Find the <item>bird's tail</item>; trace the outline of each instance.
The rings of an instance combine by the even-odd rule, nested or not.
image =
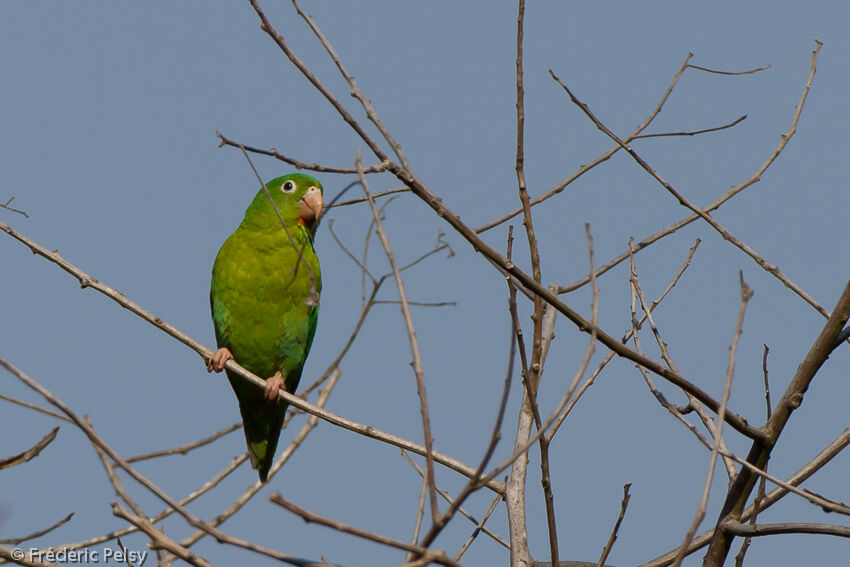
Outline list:
[[[228,379],[239,401],[239,407],[243,423],[243,427],[252,468],[257,469],[261,482],[266,482],[274,457],[288,404],[271,404],[264,399],[263,392],[227,371]]]
[[[246,439],[249,457],[253,468],[258,470],[260,482],[266,482],[274,457],[286,411],[286,405],[271,405],[264,401],[259,404],[250,404],[252,412],[246,411],[245,404],[240,404],[240,410],[243,420],[243,427]]]

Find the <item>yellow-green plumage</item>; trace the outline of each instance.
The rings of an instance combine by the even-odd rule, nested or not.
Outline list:
[[[222,246],[213,265],[210,298],[217,345],[229,350],[236,362],[265,380],[279,371],[288,392],[295,393],[316,330],[321,279],[319,261],[312,246],[319,214],[305,220],[304,205],[308,191],[319,191],[318,207],[321,211],[321,186],[314,178],[301,174],[291,174],[266,183],[280,217],[276,214],[264,190],[260,190],[248,208],[241,224]],[[252,466],[258,469],[261,481],[265,482],[276,448],[287,405],[269,403],[261,390],[228,371],[228,378],[238,400]]]

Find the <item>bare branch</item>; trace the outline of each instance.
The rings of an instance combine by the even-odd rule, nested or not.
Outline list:
[[[796,132],[796,127],[800,117],[816,71],[817,56],[821,45],[818,41],[818,46],[813,55],[809,74],[788,129],[780,138],[779,142],[774,150],[752,175],[740,184],[736,185],[712,203],[700,210],[706,215],[716,209],[743,190],[759,181],[762,175],[778,157]],[[695,213],[646,238],[638,243],[636,249],[638,251],[643,249],[701,217],[699,213]],[[600,276],[629,257],[630,252],[626,251],[600,268],[596,275]],[[558,293],[566,293],[584,285],[590,281],[588,276],[572,284],[559,288]],[[828,317],[828,313],[813,300],[806,300],[817,309],[824,317]],[[628,143],[628,138],[623,142]]]
[[[243,149],[249,152],[273,157],[281,161],[292,165],[298,169],[303,169],[313,171],[326,173],[349,174],[356,174],[357,170],[353,168],[347,168],[326,166],[316,163],[306,163],[284,155],[280,154],[275,147],[267,150],[242,144],[226,137],[217,130],[216,135],[220,140],[219,147],[226,146],[224,145]],[[386,170],[386,163],[382,163],[377,165],[364,168],[364,173],[368,174],[381,172]],[[330,206],[342,206],[349,203],[338,203]],[[390,193],[384,191],[380,196]]]
[[[208,361],[214,352],[190,337],[162,319],[145,310],[118,291],[99,281],[62,258],[57,252],[48,250],[0,222],[0,229],[26,245],[35,253],[47,259],[78,279],[82,288],[91,287],[190,348],[200,355],[204,362]],[[288,404],[316,416],[328,422],[364,436],[390,444],[417,454],[424,455],[426,451],[424,447],[398,436],[384,432],[371,426],[358,423],[318,407],[281,389],[279,396]],[[474,473],[474,469],[457,460],[437,452],[433,452],[434,460],[468,477]],[[231,359],[226,365],[227,369],[259,388],[265,389],[265,381],[241,367]],[[504,484],[498,481],[488,482],[488,488],[501,493],[504,489]]]
[[[850,444],[850,428],[846,428],[842,433],[817,455],[803,466],[782,485],[798,487],[827,464]],[[768,493],[759,506],[760,511],[766,509],[785,497],[790,491],[783,486],[779,486]],[[715,530],[711,529],[696,537],[688,547],[687,553],[690,554],[704,547],[710,543]],[[671,564],[679,550],[678,548],[639,566],[640,567],[665,567]],[[750,506],[744,510],[741,516],[741,521],[747,521],[755,515],[756,507]]]
[[[346,533],[384,545],[415,553],[431,561],[445,565],[458,566],[453,560],[447,557],[443,551],[434,552],[424,547],[409,544],[405,542],[377,534],[334,520],[327,518],[304,509],[285,499],[280,493],[274,493],[269,496],[270,501],[301,517],[306,522],[319,524]]]
[[[113,513],[117,516],[126,520],[148,535],[155,547],[165,549],[188,563],[197,567],[212,567],[211,563],[178,544],[166,536],[163,531],[159,530],[146,518],[142,516],[133,514],[128,511],[115,502],[112,502]]]
[[[716,461],[722,442],[723,417],[731,392],[731,387],[735,369],[737,347],[742,331],[743,323],[748,303],[753,295],[753,291],[743,278],[743,273],[739,271],[741,292],[741,302],[736,326],[732,341],[730,345],[725,385],[720,409],[718,413],[718,422],[714,437],[714,441],[701,500],[693,522],[686,535],[674,564],[674,567],[679,567],[695,534],[697,529],[704,518]]]
[[[25,384],[39,393],[49,402],[67,415],[88,438],[92,444],[99,447],[120,467],[139,483],[171,507],[191,525],[213,536],[217,541],[257,553],[284,562],[300,566],[304,564],[304,560],[276,551],[224,533],[203,521],[187,510],[164,492],[145,476],[138,472],[122,458],[96,433],[94,429],[48,390],[0,357],[0,364]]]
[[[491,503],[486,513],[478,523],[470,536],[455,556],[455,561],[459,561],[463,555],[483,530],[486,534],[488,530],[483,526],[487,521],[501,499],[501,497],[497,495]],[[497,536],[497,541],[499,541],[504,546],[509,549],[509,544]]]
[[[434,302],[427,302],[409,301],[406,303],[410,306],[427,307],[438,307],[455,306],[458,304],[454,301]],[[378,304],[385,304],[400,305],[403,303],[398,300],[377,300],[373,303]]]
[[[603,567],[617,538],[617,534],[626,512],[630,499],[629,490],[631,483],[624,484],[623,490],[624,494],[622,499],[620,512],[608,541],[603,549],[602,555],[597,563],[597,567]]]
[[[480,488],[486,485],[489,479],[482,480],[482,474],[490,460],[501,437],[501,430],[512,380],[515,357],[515,345],[513,339],[515,329],[512,328],[507,369],[497,416],[493,428],[488,446],[477,469],[468,482],[446,512],[433,521],[433,525],[427,534],[422,538],[421,545],[426,547],[430,545],[452,518],[469,495]]]
[[[0,394],[0,399],[1,399],[20,406],[60,419],[69,423],[74,423],[66,417],[58,413],[52,411],[21,400]]]
[[[754,74],[768,69],[771,67],[771,63],[764,66],[748,70],[738,72],[734,72],[715,70],[690,64],[688,66],[691,68],[709,73],[723,75],[731,76],[742,75]]]
[[[413,171],[400,145],[394,138],[388,129],[382,122],[373,108],[370,101],[360,90],[354,78],[343,65],[341,60],[327,38],[321,31],[313,19],[307,14],[301,10],[296,0],[291,0],[298,13],[304,20],[320,41],[342,76],[350,87],[350,95],[360,103],[368,118],[379,131],[386,142],[390,146],[404,168],[413,174]],[[386,157],[382,157],[379,151],[374,153],[383,161],[388,161]],[[360,135],[368,145],[370,141]],[[279,46],[286,52],[283,45],[278,42]],[[369,146],[374,152],[377,147]],[[350,123],[353,129],[356,125]],[[279,37],[275,30],[274,34]],[[256,3],[251,0],[252,5]]]
[[[757,478],[749,466],[763,470],[773,449],[793,411],[801,405],[805,393],[815,376],[830,354],[835,340],[850,316],[850,281],[848,281],[830,317],[815,341],[806,357],[798,367],[794,376],[764,428],[770,435],[767,440],[754,441],[747,459],[749,465],[746,470],[742,469],[735,482],[730,489],[720,514],[718,524],[727,518],[738,520]],[[705,558],[706,567],[719,567],[725,560],[730,548],[733,536],[721,530],[715,536]]]
[[[54,440],[60,427],[57,426],[44,436],[34,445],[30,448],[20,453],[6,458],[0,459],[0,470],[22,464],[31,460],[39,455],[42,450]]]
[[[336,243],[341,248],[348,258],[352,260],[361,270],[362,273],[369,277],[374,286],[378,282],[365,265],[351,252],[348,249],[337,236],[333,229],[333,225],[334,219],[330,219],[328,222],[328,229]]]
[[[377,199],[386,196],[401,193],[409,193],[410,189],[406,187],[391,189],[372,194],[373,199]],[[360,197],[345,201],[334,203],[327,206],[326,209],[328,209],[362,203],[369,200],[365,197]],[[354,173],[356,173],[355,169]]]
[[[510,274],[530,293],[540,296],[574,323],[582,332],[595,333],[598,340],[618,354],[635,362],[691,393],[714,412],[720,405],[704,392],[680,376],[655,362],[632,351],[613,338],[591,324],[563,303],[553,294],[527,274],[506,260],[488,245],[433,193],[427,188],[410,168],[390,162],[387,169],[394,175],[469,242],[492,264],[501,272]],[[292,51],[281,36],[274,30],[255,0],[250,0],[261,21],[261,28],[269,34],[288,58],[334,107],[340,115],[363,140],[380,160],[387,160],[386,155],[342,106],[339,102]],[[726,417],[731,426],[748,437],[755,439],[764,439],[764,432],[750,427],[742,417],[732,412],[727,412]],[[374,113],[369,116],[380,129],[385,129]],[[399,154],[401,148],[394,148]]]
[[[359,174],[361,186],[370,203],[377,232],[393,272],[401,303],[401,309],[406,325],[413,360],[412,365],[414,372],[420,404],[420,409],[423,427],[426,455],[426,471],[428,478],[428,482],[432,519],[436,524],[439,514],[435,486],[433,460],[433,445],[423,367],[417,339],[403,280],[398,267],[388,238],[384,230],[380,215],[369,190],[368,185],[361,169],[360,154],[358,149],[356,164]]]
[[[47,534],[65,524],[73,517],[74,513],[72,512],[60,520],[49,527],[21,537],[4,539],[0,539],[0,544],[6,544],[17,545],[23,542],[40,537]]]
[[[772,415],[772,410],[770,394],[770,390],[768,376],[767,360],[768,358],[769,349],[766,344],[764,346],[763,361],[762,365],[764,382],[767,419],[769,420]]]
[[[180,454],[185,455],[190,451],[194,449],[208,444],[242,427],[242,423],[238,422],[216,432],[209,436],[200,440],[187,444],[171,448],[140,455],[126,459],[127,463],[132,463],[140,461],[169,455]]]
[[[782,534],[810,534],[831,535],[841,537],[850,538],[850,527],[815,523],[792,523],[762,524],[748,525],[732,520],[723,523],[723,528],[731,533],[738,536],[755,537]]]
[[[182,507],[193,501],[216,486],[225,478],[247,460],[247,453],[235,458],[221,471],[194,491],[180,501]],[[71,550],[91,547],[138,531],[137,527],[132,525],[103,535],[97,536],[83,541],[61,545],[52,546],[47,550],[54,551]],[[151,523],[157,523],[174,513],[174,509],[167,508],[150,519]]]
[[[19,214],[20,214],[26,218],[29,218],[29,215],[25,211],[14,208],[9,206],[12,201],[16,198],[13,196],[8,199],[4,204],[0,204],[0,208]]]
[[[294,453],[318,423],[318,418],[312,415],[281,453],[270,469],[269,478],[273,478]],[[214,527],[221,525],[234,515],[260,491],[264,484],[257,480],[223,511],[208,523]],[[320,390],[316,406],[324,407],[341,374],[339,369],[335,368],[331,374],[326,387]],[[201,529],[182,540],[180,544],[188,548],[207,535],[205,531]]]
[[[127,493],[118,477],[113,464],[102,449],[96,445],[93,446],[107,474],[108,478],[114,489],[116,494],[120,498],[140,517],[147,518],[146,514],[135,500]],[[89,415],[85,417],[87,423],[91,428],[92,424]]]
[[[608,159],[620,150],[620,146],[616,145],[588,164],[582,166],[574,173],[557,185],[530,201],[530,205],[533,206],[563,191],[567,186],[587,172]],[[626,139],[627,143],[636,138],[658,115],[681,77],[688,67],[688,62],[693,55],[689,53],[675,75],[658,104],[644,121]],[[475,229],[475,233],[482,233],[495,227],[523,212],[523,208],[519,207],[513,211],[493,221]]]
[[[668,137],[691,136],[727,129],[735,126],[747,118],[747,115],[743,115],[735,120],[727,124],[717,127],[693,131],[687,131],[668,133],[662,133],[644,134],[632,137],[632,139],[641,139],[659,137]]]
[[[745,243],[736,237],[706,212],[692,203],[669,183],[631,148],[618,137],[593,114],[585,103],[581,102],[563,82],[550,70],[550,74],[562,87],[569,96],[572,102],[578,106],[598,128],[621,146],[645,171],[659,182],[679,203],[692,211],[705,221],[720,234],[726,240],[730,242],[749,256],[763,269],[778,279],[787,287],[816,309],[823,313],[823,309],[818,302],[781,272],[777,266],[768,262],[754,250]],[[821,49],[819,44],[817,50]]]
[[[7,547],[0,545],[0,558],[10,561],[18,565],[29,567],[64,567],[57,563],[42,561],[30,553],[24,553],[23,550],[17,548],[11,549]]]
[[[614,351],[609,351],[608,355],[603,359],[581,387],[563,412],[554,423],[548,437],[552,438],[583,394],[592,384],[607,364],[612,360],[615,355]],[[675,286],[689,265],[700,243],[700,239],[696,239],[694,246],[690,248],[687,258],[680,269],[671,282],[661,295],[649,305],[649,312],[653,311]],[[621,337],[621,343],[626,344],[646,320],[646,313],[640,320]],[[598,295],[598,287],[595,283],[595,272],[591,272],[591,281],[594,289],[594,293]],[[682,418],[685,424],[692,428],[693,426]],[[651,388],[654,394],[657,392],[652,384]],[[636,311],[633,312],[633,317],[636,318]],[[632,306],[634,310],[634,301]]]
[[[640,300],[644,315],[641,321],[647,320],[655,338],[663,359],[670,369],[678,373],[679,372],[670,355],[667,344],[663,341],[652,314],[652,309],[649,309],[638,279],[634,254],[632,254],[630,261],[630,283],[634,292]],[[688,407],[694,410],[710,434],[716,438],[716,425],[697,399],[687,393]],[[661,393],[655,387],[647,372],[642,372],[644,378],[653,394],[660,403],[664,407],[696,433],[681,415],[678,410],[669,404]],[[737,472],[731,459],[725,455],[729,452],[724,441],[719,437],[720,450],[730,481],[736,476]],[[634,310],[632,312],[633,327],[637,344],[637,331],[639,326]],[[633,251],[633,239],[629,238],[629,248]],[[702,441],[702,436],[698,436]]]
[[[261,29],[268,34],[286,56],[311,83],[332,105],[349,126],[355,131],[386,168],[389,164],[389,159],[376,143],[365,131],[362,127],[301,60],[295,54],[290,48],[282,36],[276,31],[267,18],[256,0],[249,0],[261,22]]]
[[[486,519],[479,521],[461,506],[457,506],[457,511],[468,519],[474,524],[480,527],[480,531],[482,531],[506,549],[510,549],[510,545],[505,540],[488,528],[483,525]],[[406,451],[401,450],[401,454],[420,476],[424,481],[425,473],[409,455]],[[437,491],[450,505],[454,505],[455,500],[448,493],[437,486]],[[501,495],[497,494],[494,501],[497,502],[501,500]],[[459,560],[460,557],[456,556],[454,560]]]

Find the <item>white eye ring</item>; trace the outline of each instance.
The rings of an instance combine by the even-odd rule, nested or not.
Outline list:
[[[281,186],[281,191],[285,193],[292,193],[294,192],[296,188],[296,184],[291,180],[286,180]]]

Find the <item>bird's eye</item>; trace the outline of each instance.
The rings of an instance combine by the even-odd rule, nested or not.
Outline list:
[[[296,187],[295,183],[291,180],[287,180],[282,184],[281,189],[284,193],[291,193],[295,191]]]

